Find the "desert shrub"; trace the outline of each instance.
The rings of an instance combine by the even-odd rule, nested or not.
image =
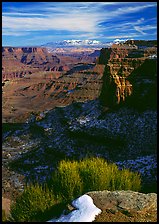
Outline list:
[[[15,203],[11,205],[11,213],[12,221],[18,222],[31,221],[43,221],[40,219],[45,219],[45,217],[43,217],[43,213],[51,208],[51,206],[55,205],[57,202],[55,199],[53,194],[46,186],[44,187],[38,184],[34,184],[36,185],[31,185],[26,187],[21,195],[17,198]]]
[[[112,174],[112,182],[110,190],[128,190],[139,191],[141,188],[141,180],[140,175],[136,172],[132,172],[127,169],[118,170],[117,172],[116,168]]]
[[[127,169],[119,170],[116,164],[112,164],[108,162],[101,158],[88,158],[82,160],[78,162],[72,161],[66,161],[64,160],[60,162],[56,172],[53,176],[52,182],[53,184],[53,188],[56,189],[56,194],[61,194],[62,198],[71,199],[89,191],[98,190],[132,190],[136,191],[140,190],[141,181],[140,174],[132,172]]]
[[[127,169],[119,170],[116,164],[111,163],[107,163],[104,159],[100,158],[89,158],[91,159],[86,159],[80,162],[79,165],[79,170],[81,178],[82,179],[84,192],[88,191],[97,190],[111,190],[109,191],[116,190],[139,190],[140,188],[141,182],[140,175],[137,173],[132,172]]]
[[[53,175],[53,188],[56,195],[61,195],[63,198],[67,200],[72,199],[79,194],[82,193],[82,185],[81,180],[77,167],[78,167],[78,163],[75,161],[66,161],[64,160],[59,163],[59,164],[57,172],[56,171]]]
[[[109,168],[108,164],[103,160],[105,159],[97,158],[88,158],[81,161],[79,163],[79,167],[78,167],[80,175],[83,185],[83,190],[84,192],[88,191],[99,190],[104,190],[108,188],[108,186],[110,179],[109,172]]]

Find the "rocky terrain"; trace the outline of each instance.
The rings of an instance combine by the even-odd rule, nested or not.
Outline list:
[[[93,202],[96,207],[101,210],[100,214],[96,215],[95,218],[94,222],[157,222],[157,194],[153,193],[145,194],[137,192],[131,191],[110,191],[104,190],[106,191],[94,191],[86,193],[84,196],[88,195],[89,196],[93,199]],[[74,200],[71,205],[69,204],[65,210],[63,212],[63,218],[73,215],[73,211],[74,212],[79,210],[83,208],[77,208],[73,206],[76,200]],[[84,209],[87,209],[87,205],[86,208]]]
[[[156,96],[158,95],[154,92],[158,89],[156,88],[157,70],[157,59],[156,61],[157,54],[157,48],[155,47],[143,49],[139,49],[136,45],[119,44],[115,44],[110,48],[106,49],[102,49],[98,62],[100,64],[105,64],[105,70],[103,76],[103,86],[100,97],[104,105],[114,106],[128,99],[129,102],[138,101],[143,105],[149,104],[145,102],[146,101],[152,101],[156,106],[155,101],[157,102]],[[154,54],[156,57],[151,58]],[[141,102],[139,101],[144,101],[144,103]]]
[[[68,105],[74,101],[91,99],[95,99],[99,94],[102,83],[101,78],[103,73],[104,65],[96,65],[91,61],[95,61],[96,55],[92,56],[85,55],[75,55],[71,53],[69,56],[66,54],[55,56],[54,54],[50,53],[44,48],[13,48],[2,48],[2,89],[3,95],[2,106],[3,122],[25,122],[25,120],[32,112],[35,113],[54,108],[58,105],[64,106]],[[95,82],[95,88],[89,87],[94,85]]]
[[[24,47],[20,48],[16,47],[2,47],[2,81],[8,80],[12,80],[14,78],[24,77],[25,74],[31,74],[40,71],[67,71],[72,68],[74,64],[86,62],[86,63],[90,63],[94,62],[96,57],[92,56],[94,55],[89,56],[89,54],[93,53],[95,49],[89,49],[88,54],[86,50],[78,49],[78,51],[69,51],[69,55],[65,52],[62,54],[56,54],[60,52],[56,48],[56,51],[51,53],[48,48],[36,47]]]
[[[144,112],[138,112],[133,109],[123,108],[117,111],[113,111],[108,113],[104,113],[98,100],[94,100],[84,103],[74,103],[69,106],[61,108],[57,108],[51,111],[41,114],[41,119],[37,119],[35,115],[31,116],[27,123],[11,125],[3,124],[3,149],[2,153],[3,169],[3,194],[12,194],[11,188],[23,190],[24,181],[38,180],[43,182],[51,173],[56,167],[58,161],[65,158],[76,159],[84,158],[86,155],[99,156],[103,157],[108,160],[117,164],[119,168],[126,167],[136,171],[140,172],[142,176],[143,186],[146,190],[151,192],[151,186],[155,192],[157,162],[156,157],[156,129],[157,123],[156,119],[157,115],[155,111],[147,110]]]
[[[140,173],[142,178],[142,187],[141,192],[147,193],[157,191],[157,158],[156,154],[157,144],[157,119],[156,104],[157,106],[156,81],[157,74],[156,67],[156,58],[150,58],[154,53],[154,51],[144,50],[148,55],[137,58],[136,57],[129,57],[132,51],[132,47],[125,49],[122,44],[120,50],[119,46],[102,50],[97,64],[91,63],[83,64],[77,64],[68,70],[62,72],[56,71],[40,71],[17,78],[6,81],[3,87],[2,104],[2,117],[3,121],[2,132],[2,138],[3,142],[2,149],[2,193],[3,197],[13,200],[23,189],[26,183],[34,181],[45,182],[56,168],[57,164],[60,160],[68,158],[77,160],[89,156],[102,157],[109,161],[117,164],[120,170],[124,167]],[[145,219],[147,212],[145,214],[136,212],[131,216],[125,214],[130,214],[127,210],[124,214],[120,211],[111,212],[106,210],[106,215],[116,222],[119,216],[127,221],[135,221],[137,217],[141,215],[141,220]],[[156,210],[152,218],[147,216],[147,220],[152,221],[156,221]],[[37,69],[34,62],[32,69]],[[31,66],[27,64],[22,63],[23,66]]]
[[[88,53],[86,48],[84,55],[82,49],[78,49],[78,52],[74,49],[69,50],[69,56],[67,52],[59,53],[49,53],[46,48],[2,48],[2,77],[3,85],[2,110],[3,122],[22,122],[32,113],[37,113],[55,108],[57,106],[65,106],[70,104],[75,101],[79,101],[83,102],[87,100],[91,100],[100,97],[101,101],[108,106],[115,105],[125,101],[126,97],[135,94],[145,87],[145,89],[150,88],[154,93],[156,90],[156,58],[148,58],[151,56],[156,55],[157,48],[153,47],[144,49],[139,49],[136,45],[124,44],[114,44],[109,48],[102,48],[97,64],[91,62],[97,59],[98,52]],[[151,102],[156,100],[149,97]],[[137,79],[142,80],[139,85]],[[133,97],[129,98],[133,102]],[[68,48],[64,49],[68,51]],[[148,80],[150,77],[151,81]]]
[[[27,117],[32,113],[38,113],[55,108],[57,106],[65,106],[70,104],[75,101],[83,101],[95,99],[99,97],[100,92],[102,85],[102,73],[104,68],[101,64],[96,66],[91,64],[92,65],[78,65],[68,72],[62,75],[60,72],[39,72],[35,74],[27,75],[23,78],[16,79],[9,81],[7,81],[3,87],[2,111],[3,115],[3,122],[24,122]]]
[[[111,192],[107,191],[101,191],[96,192],[91,192],[87,193],[88,195],[92,197],[95,205],[102,210],[101,214],[97,216],[94,222],[157,222],[157,194],[153,193],[146,194],[130,191],[115,191]]]

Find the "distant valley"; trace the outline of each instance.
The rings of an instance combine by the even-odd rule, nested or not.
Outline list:
[[[75,98],[88,97],[81,93],[81,87],[84,86],[87,81],[91,82],[101,78],[104,66],[94,64],[98,58],[95,50],[90,48],[89,51],[83,49],[76,51],[63,52],[62,54],[58,52],[54,53],[49,52],[47,48],[18,48],[6,47],[2,49],[3,64],[2,69],[3,93],[3,113],[4,121],[8,122],[17,121],[16,117],[21,121],[21,117],[25,118],[32,112],[40,111],[47,109],[51,109],[58,105],[66,105],[71,103]],[[91,84],[87,84],[86,91],[90,91],[88,86]],[[92,98],[96,97],[93,92]],[[76,88],[77,93],[73,94]]]

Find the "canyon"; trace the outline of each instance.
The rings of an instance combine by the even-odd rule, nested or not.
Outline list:
[[[156,43],[147,43],[151,46],[142,47],[140,42],[129,42],[123,44],[115,44],[108,48],[94,49],[85,52],[81,51],[61,49],[33,48],[20,48],[6,47],[2,48],[2,138],[3,142],[2,149],[2,169],[3,173],[2,182],[2,194],[4,198],[9,198],[14,201],[17,195],[23,191],[25,184],[36,180],[43,184],[55,169],[58,162],[64,159],[73,159],[77,160],[89,155],[103,158],[118,165],[119,169],[125,167],[140,173],[142,178],[142,193],[157,192],[157,152],[157,114],[156,110],[157,106],[157,50]]]
[[[97,93],[100,89],[101,85],[101,79],[104,66],[95,64],[96,56],[92,56],[90,52],[94,52],[94,50],[90,50],[83,55],[83,48],[80,52],[71,52],[69,56],[68,55],[56,53],[56,55],[48,52],[45,48],[8,48],[2,48],[2,77],[3,95],[2,106],[3,122],[19,122],[23,121],[32,113],[37,113],[48,109],[49,110],[58,106],[65,106],[71,104],[74,100],[78,101],[82,101],[85,99],[93,99],[97,97]],[[94,89],[90,86],[94,86],[95,83],[96,88]]]
[[[59,55],[61,56],[58,56],[54,55],[48,52],[49,51],[45,48],[29,47],[24,48],[8,47],[3,47],[2,50],[2,61],[3,59],[2,65],[3,63],[2,70],[2,81],[3,81],[7,79],[9,80],[15,78],[21,78],[25,76],[23,75],[30,74],[41,71],[66,71],[72,68],[74,64],[82,62],[82,58],[78,57],[70,56],[71,57]],[[90,63],[94,60],[91,61],[90,57]]]
[[[139,82],[135,79],[140,79],[140,84],[144,85],[151,86],[152,91],[156,92],[156,76],[156,58],[149,58],[152,56],[157,54],[157,49],[155,46],[144,49],[138,49],[137,45],[127,44],[114,44],[108,48],[102,48],[99,56],[99,50],[91,49],[86,49],[84,53],[82,48],[68,50],[61,52],[56,51],[56,53],[54,48],[52,53],[45,48],[14,48],[10,47],[2,48],[2,86],[3,90],[2,105],[2,118],[3,122],[21,122],[26,120],[31,113],[38,113],[55,108],[57,106],[65,106],[70,104],[73,102],[82,102],[89,100],[97,99],[99,97],[103,103],[109,107],[124,102],[128,97],[140,92],[139,85],[135,86]],[[151,69],[154,73],[150,76],[150,74],[145,75],[137,74],[138,70],[143,70],[144,72],[148,69],[152,74]],[[129,101],[135,101],[131,96]],[[150,77],[151,81],[147,81],[146,82]],[[135,88],[135,92],[133,92],[134,86]]]

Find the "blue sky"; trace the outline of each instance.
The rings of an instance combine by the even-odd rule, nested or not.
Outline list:
[[[86,40],[84,39],[93,40],[98,40],[104,42],[108,42],[117,39],[133,39],[152,40],[157,39],[157,2],[153,2],[148,2],[2,2],[2,46],[29,46],[40,45],[45,43],[54,41],[75,39]]]

